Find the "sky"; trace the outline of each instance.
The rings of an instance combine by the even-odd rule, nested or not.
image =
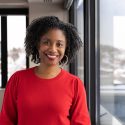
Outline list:
[[[125,49],[125,16],[114,16],[113,20],[113,24],[114,28],[113,31],[113,35],[114,47],[121,49]]]
[[[100,36],[100,44],[109,45],[120,49],[124,49],[125,51],[125,34],[124,36],[125,32],[125,9],[124,4],[125,6],[125,0],[109,0],[111,1],[107,0],[101,0],[100,3],[100,17],[99,21],[100,33],[99,32]]]
[[[8,35],[7,39],[8,45],[8,50],[12,49],[13,47],[17,48],[21,48],[24,47],[24,40],[26,32],[26,17],[24,16],[7,16],[7,37]],[[0,17],[0,42],[1,40],[1,15]]]
[[[7,27],[8,27],[7,31],[8,31],[7,35],[8,33],[8,50],[12,49],[13,47],[18,48],[23,48],[24,46],[24,40],[26,32],[26,17],[24,16],[8,16],[7,21],[8,19]]]

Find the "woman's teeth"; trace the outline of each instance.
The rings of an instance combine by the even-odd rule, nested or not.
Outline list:
[[[57,57],[54,55],[47,55],[49,58],[54,59]]]

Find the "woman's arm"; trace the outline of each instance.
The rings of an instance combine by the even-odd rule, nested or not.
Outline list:
[[[81,80],[79,79],[77,79],[75,83],[74,92],[74,98],[70,113],[71,113],[71,125],[91,125],[89,114],[87,106],[86,95],[85,89],[83,84]]]
[[[4,95],[2,107],[0,115],[0,125],[17,125],[17,116],[18,118],[17,113],[17,90],[16,83],[17,81],[15,75],[13,75],[9,80],[6,87]]]

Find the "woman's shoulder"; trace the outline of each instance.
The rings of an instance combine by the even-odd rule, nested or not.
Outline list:
[[[79,80],[81,81],[81,79],[77,76],[73,74],[72,74],[66,70],[63,69],[63,71],[65,75],[68,79]]]
[[[67,81],[64,83],[70,83],[70,85],[75,87],[76,88],[80,88],[78,87],[83,88],[84,84],[84,82],[77,76],[72,74],[65,70],[63,70],[65,74],[65,77],[64,76],[63,81],[65,79]]]
[[[14,73],[13,73],[11,77],[15,77],[24,76],[30,75],[30,74],[33,70],[35,67],[31,67],[33,68],[29,68],[18,70]]]

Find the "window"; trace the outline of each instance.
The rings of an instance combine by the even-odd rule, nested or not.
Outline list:
[[[125,124],[125,97],[125,34],[125,6],[125,1],[123,0],[120,1],[116,0],[100,0],[100,50],[100,106],[101,106],[100,110],[101,120],[100,118],[101,124],[99,125],[121,125]]]
[[[26,68],[26,57],[24,47],[24,41],[26,29],[26,16],[20,16],[16,15],[18,16],[7,16],[7,49],[8,57],[7,55],[8,65],[8,78],[16,71],[20,69],[22,69]]]
[[[26,9],[1,9],[0,16],[1,17],[0,20],[1,23],[0,28],[0,39],[1,43],[0,66],[1,76],[0,87],[5,87],[7,81],[14,72],[18,70],[23,69],[29,66],[27,64],[28,58],[27,60],[24,48],[24,40],[26,32],[26,28],[28,20],[27,19],[28,10]]]
[[[78,32],[82,40],[83,40],[83,0],[76,0],[74,1],[73,1],[72,5],[69,11],[69,22],[76,26],[78,30]],[[82,80],[84,81],[84,70],[83,72],[84,68],[84,61],[83,57],[84,59],[83,51],[83,47],[82,47],[77,55],[71,63],[70,62],[69,68],[70,72],[75,75],[78,75],[81,79]]]
[[[83,33],[84,35],[83,31],[83,27],[84,29],[83,24],[84,24],[83,21],[83,0],[77,0],[77,26],[79,34],[83,42],[83,36],[84,38]],[[78,55],[78,61],[79,59],[78,64],[78,75],[81,79],[82,80],[84,81],[84,49],[82,46],[81,48]]]

